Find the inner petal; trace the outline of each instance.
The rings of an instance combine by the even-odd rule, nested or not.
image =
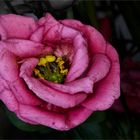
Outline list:
[[[58,55],[66,54],[70,61],[71,65],[69,72],[66,78],[66,82],[69,82],[74,80],[81,76],[86,69],[88,65],[89,60],[88,53],[88,47],[87,40],[85,39],[80,31],[74,29],[64,25],[60,23],[59,23],[54,26],[48,29],[45,34],[43,42],[46,45],[51,45],[54,49],[55,54]]]
[[[31,90],[40,98],[46,102],[53,104],[60,107],[65,108],[73,107],[77,105],[82,102],[84,101],[87,96],[86,94],[82,93],[77,94],[73,95],[68,94],[63,92],[60,92],[49,87],[45,85],[35,78],[32,77],[32,72],[37,63],[37,59],[30,59],[28,60],[22,64],[20,71],[20,76],[24,79],[30,90]]]

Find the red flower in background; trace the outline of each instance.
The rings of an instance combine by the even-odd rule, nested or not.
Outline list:
[[[140,102],[139,104],[140,100],[140,62],[138,61],[136,62],[132,60],[127,58],[124,62],[122,70],[122,81],[121,86],[122,84],[122,89],[127,105],[130,110],[130,111],[140,113]],[[119,98],[117,101],[116,100],[112,107],[117,111],[122,112],[124,111],[124,109],[122,104]]]
[[[120,94],[120,84],[119,65],[118,54],[112,46],[106,42],[100,33],[94,28],[90,26],[82,24],[81,22],[74,20],[65,20],[57,21],[49,14],[36,21],[34,19],[27,17],[9,14],[0,16],[0,34],[1,38],[0,45],[0,98],[11,111],[15,112],[20,119],[31,124],[39,124],[51,127],[52,128],[60,130],[68,130],[82,123],[95,111],[108,109],[113,104],[114,100],[118,98]]]

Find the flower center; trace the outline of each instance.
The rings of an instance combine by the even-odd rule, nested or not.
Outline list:
[[[37,65],[34,70],[34,75],[36,78],[40,78],[43,79],[57,83],[63,83],[65,79],[68,72],[69,65],[68,60],[65,56],[61,57],[57,57],[54,55],[46,55],[45,57],[41,57]]]

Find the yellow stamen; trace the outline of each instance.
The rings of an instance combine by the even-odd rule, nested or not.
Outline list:
[[[38,65],[41,66],[45,66],[47,62],[54,62],[56,58],[55,56],[51,55],[46,55],[46,57],[44,58],[40,58]]]
[[[61,61],[62,61],[62,57],[58,57],[56,61],[57,63]]]
[[[47,62],[48,61],[44,58],[40,58],[38,65],[41,66],[45,66],[45,65]]]
[[[67,75],[68,71],[68,69],[65,69],[64,64],[65,63],[63,59],[61,58],[63,57],[58,57],[56,61],[57,62],[60,69],[60,73],[64,75]]]
[[[36,75],[37,75],[41,72],[37,69],[34,69],[35,76]]]
[[[54,62],[56,59],[56,57],[52,55],[48,55],[45,57],[47,62]]]
[[[64,75],[67,75],[68,71],[68,69],[63,69],[65,70],[61,70],[60,73]]]
[[[44,77],[40,74],[37,76],[42,79],[44,79]]]
[[[44,77],[43,77],[38,69],[34,69],[34,73],[36,77],[37,76],[42,79],[44,79]]]
[[[34,70],[34,75],[39,78],[55,82],[56,83],[61,83],[65,80],[64,79],[68,72],[68,70],[69,69],[65,68],[65,63],[66,63],[64,59],[63,61],[63,57],[59,56],[61,57],[57,57],[53,55],[47,55],[45,56],[40,58],[36,68]]]

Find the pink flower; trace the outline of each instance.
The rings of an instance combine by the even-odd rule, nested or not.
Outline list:
[[[65,20],[57,21],[49,14],[48,14],[37,21],[31,18],[11,14],[0,16],[0,34],[1,38],[0,45],[0,98],[5,104],[9,110],[15,112],[18,117],[25,122],[32,124],[40,124],[59,130],[68,130],[82,123],[95,111],[108,109],[113,104],[114,100],[118,98],[120,94],[120,84],[119,65],[118,54],[112,46],[106,42],[100,33],[94,28],[90,26],[82,24],[81,22],[74,20]],[[38,63],[41,56],[52,53],[56,56],[66,56],[69,60],[70,67],[64,83],[63,84],[52,82],[42,79],[38,79],[33,75],[33,71]]]
[[[140,100],[140,61],[132,61],[132,60],[127,58],[124,62],[123,68],[122,71],[122,90],[124,94],[125,99],[128,107],[130,111],[137,113],[140,113],[140,102],[139,104]],[[119,112],[124,112],[124,109],[122,104],[119,98],[118,100],[116,100],[112,107],[115,110]]]

